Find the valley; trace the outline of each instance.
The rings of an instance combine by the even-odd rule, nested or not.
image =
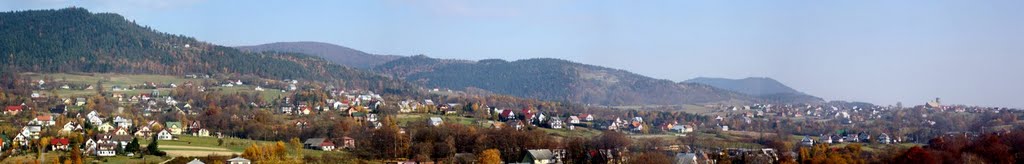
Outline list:
[[[649,77],[624,70],[553,58],[463,60],[413,56],[380,55],[322,42],[280,42],[251,46],[227,47],[187,36],[162,32],[115,13],[94,12],[79,7],[0,12],[0,47],[0,91],[0,163],[234,163],[547,163],[909,163],[918,159],[958,162],[1012,163],[1020,160],[1024,143],[1024,109],[946,103],[938,98],[924,102],[889,105],[823,99],[797,90],[771,78],[697,78],[680,82]]]

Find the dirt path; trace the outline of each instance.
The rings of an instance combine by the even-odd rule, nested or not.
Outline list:
[[[160,163],[158,164],[165,164],[170,161],[175,159],[176,158],[178,157],[173,157]]]

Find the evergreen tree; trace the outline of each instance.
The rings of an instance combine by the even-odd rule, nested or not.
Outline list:
[[[126,146],[125,150],[126,152],[137,153],[140,151],[140,145],[138,141],[138,138],[133,138],[133,140]]]
[[[116,154],[125,154],[125,149],[122,147],[126,145],[124,145],[119,142],[118,141],[117,147],[116,145],[115,150]]]
[[[164,156],[165,154],[165,153],[159,150],[158,147],[158,142],[157,137],[151,137],[153,138],[151,142],[147,145],[147,147],[146,151],[151,155]]]

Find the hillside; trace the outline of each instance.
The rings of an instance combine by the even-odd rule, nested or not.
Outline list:
[[[249,46],[243,46],[235,47],[243,51],[256,52],[262,52],[266,51],[300,53],[318,56],[334,63],[350,67],[367,69],[402,57],[401,56],[389,55],[381,55],[371,54],[350,48],[328,43],[316,42],[278,42],[272,43]]]
[[[265,78],[280,79],[300,79],[330,82],[340,82],[351,88],[373,89],[394,92],[411,91],[414,87],[398,80],[351,68],[336,65],[317,57],[293,53],[249,53],[240,51],[234,48],[205,43],[189,37],[164,33],[137,24],[117,14],[105,13],[93,13],[81,8],[67,8],[56,10],[40,10],[5,12],[0,13],[0,42],[0,61],[6,62],[7,69],[24,72],[78,72],[163,74],[170,75],[203,74],[251,75]]]
[[[414,56],[400,59],[378,66],[374,70],[429,87],[435,87],[456,89],[477,88],[497,93],[544,100],[565,101],[606,105],[638,105],[647,104],[670,105],[717,102],[734,100],[743,101],[751,101],[755,99],[745,95],[700,84],[679,84],[666,80],[661,80],[639,75],[625,71],[578,63],[557,59],[531,59],[512,61],[493,59],[477,61],[447,60],[430,58],[425,56]]]
[[[752,77],[741,79],[709,78],[701,77],[684,81],[683,83],[693,83],[709,85],[715,87],[759,97],[770,101],[787,102],[823,102],[822,98],[815,97],[798,91],[771,78],[763,77]]]

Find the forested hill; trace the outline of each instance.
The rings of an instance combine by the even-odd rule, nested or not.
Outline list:
[[[824,103],[823,99],[803,93],[781,83],[771,78],[763,77],[752,77],[740,79],[710,78],[702,77],[684,81],[683,83],[696,83],[709,85],[715,87],[742,93],[759,97],[766,100],[776,102],[805,103]]]
[[[380,55],[372,54],[342,46],[332,44],[328,43],[303,41],[305,42],[280,42],[249,46],[243,46],[235,47],[244,51],[257,52],[271,51],[276,52],[289,52],[306,54],[318,56],[326,59],[337,64],[351,67],[368,69],[381,64],[400,58],[402,56],[388,55]]]
[[[408,91],[413,86],[392,79],[367,72],[332,64],[320,58],[306,55],[285,53],[246,53],[233,48],[202,42],[190,37],[159,32],[150,28],[141,26],[117,14],[105,13],[93,13],[81,8],[66,8],[57,10],[39,10],[4,12],[0,13],[0,54],[0,61],[20,71],[45,72],[100,72],[168,74],[174,75],[193,74],[218,74],[253,75],[266,78],[285,79],[301,79],[342,82],[348,87],[392,91]]]
[[[749,96],[700,84],[678,84],[671,81],[650,78],[625,71],[578,63],[557,59],[528,59],[509,62],[497,59],[493,59],[477,61],[447,60],[430,58],[425,56],[414,56],[395,60],[376,67],[377,71],[430,87],[435,87],[457,89],[476,88],[502,94],[545,100],[564,101],[606,105],[641,105],[648,104],[671,105],[716,102],[735,100],[740,101],[753,101],[754,99]]]

